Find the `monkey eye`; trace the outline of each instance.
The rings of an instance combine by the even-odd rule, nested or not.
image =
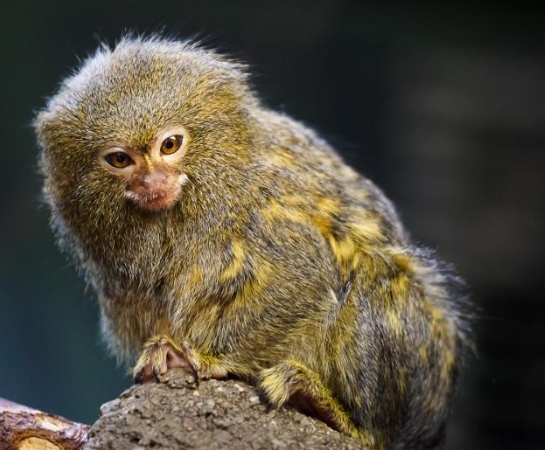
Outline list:
[[[183,142],[183,135],[173,135],[168,137],[162,142],[161,147],[161,153],[168,155],[173,154],[178,151],[181,147]]]
[[[127,153],[120,151],[116,151],[118,152],[114,152],[107,154],[104,158],[107,163],[116,168],[120,169],[125,168],[134,163]]]

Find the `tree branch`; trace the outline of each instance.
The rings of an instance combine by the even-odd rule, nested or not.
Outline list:
[[[80,450],[86,441],[89,426],[73,422],[56,415],[46,413],[4,400],[0,398],[0,450]]]
[[[150,383],[131,387],[116,400],[102,406],[100,418],[91,428],[85,450],[95,450],[109,448],[119,450],[148,448],[173,449],[227,449],[231,450],[246,449],[341,449],[346,450],[363,449],[360,443],[329,428],[323,423],[301,414],[292,409],[270,410],[261,402],[255,389],[243,382],[230,380],[224,381],[210,380],[201,382],[197,391],[192,383],[192,377],[179,370],[169,370],[163,383]]]
[[[131,387],[118,398],[102,406],[101,416],[88,431],[85,425],[71,423],[61,418],[20,407],[19,420],[23,420],[27,410],[32,412],[31,418],[35,418],[41,414],[49,421],[52,417],[64,424],[71,424],[71,428],[63,428],[64,435],[68,435],[67,430],[73,430],[74,442],[71,448],[58,444],[60,435],[50,440],[58,447],[4,447],[0,444],[0,449],[79,449],[87,436],[83,450],[113,449],[118,450],[141,450],[151,448],[166,450],[190,449],[194,450],[226,449],[230,450],[249,449],[307,449],[324,450],[328,449],[350,450],[363,449],[362,444],[329,428],[323,423],[289,408],[271,409],[261,402],[256,389],[242,382],[232,380],[222,381],[214,380],[202,381],[196,390],[191,377],[181,370],[171,369],[166,375],[163,383],[149,383]],[[17,420],[6,420],[6,412],[0,409],[0,442],[3,436],[14,435],[27,436],[28,427],[19,426]],[[6,428],[11,426],[12,430],[6,433]]]

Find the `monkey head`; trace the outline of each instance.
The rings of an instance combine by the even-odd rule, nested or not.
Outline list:
[[[239,189],[229,190],[235,180],[243,180],[252,137],[252,113],[258,102],[247,84],[244,66],[190,43],[174,42],[157,38],[124,38],[112,50],[104,46],[86,60],[74,74],[63,81],[58,91],[38,114],[34,124],[42,152],[40,164],[44,180],[43,195],[51,211],[52,224],[62,247],[75,254],[82,267],[113,268],[135,276],[135,265],[149,268],[158,265],[150,256],[148,264],[141,261],[148,254],[164,253],[165,240],[178,241],[188,217],[206,229],[206,220],[213,220],[222,213],[222,205],[237,200]]]
[[[119,212],[129,203],[144,213],[159,213],[167,211],[176,205],[186,184],[206,184],[211,177],[221,177],[225,168],[231,167],[244,158],[248,140],[247,111],[256,102],[246,83],[246,76],[241,65],[187,43],[175,43],[157,39],[123,39],[113,50],[103,47],[85,62],[77,73],[64,81],[58,93],[50,99],[46,108],[37,115],[35,125],[42,151],[41,165],[45,178],[45,198],[66,220],[76,208],[81,218],[90,213],[99,215],[102,209]]]

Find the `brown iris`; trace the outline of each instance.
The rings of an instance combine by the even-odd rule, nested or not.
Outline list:
[[[127,153],[119,151],[115,152],[109,154],[105,156],[105,160],[112,166],[116,168],[124,168],[134,163]]]
[[[162,142],[161,147],[161,153],[168,155],[172,154],[178,151],[182,145],[183,141],[183,136],[179,135],[174,135],[167,138]]]

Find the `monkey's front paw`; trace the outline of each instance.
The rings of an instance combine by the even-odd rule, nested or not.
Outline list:
[[[181,347],[176,344],[173,340],[166,336],[155,336],[146,342],[144,349],[133,371],[133,377],[136,383],[145,383],[153,380],[160,381],[162,376],[170,369],[175,367],[182,368],[193,375],[197,384],[198,382],[198,364],[196,354],[188,343],[184,341]]]

